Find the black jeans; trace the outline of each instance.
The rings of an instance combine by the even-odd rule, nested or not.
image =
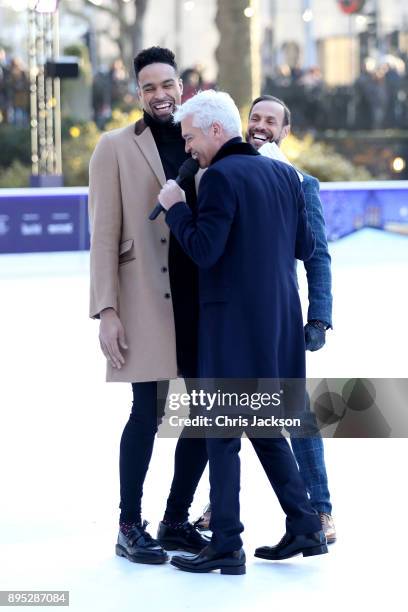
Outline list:
[[[123,432],[120,445],[120,521],[135,522],[141,522],[141,504],[144,482],[149,465],[152,453],[159,420],[164,415],[165,399],[157,398],[166,398],[169,385],[169,381],[132,383],[133,397],[132,411]],[[194,494],[207,462],[206,439],[193,439],[184,437],[182,432],[176,447],[174,463],[174,474],[165,514],[166,519],[177,522],[187,521],[189,508],[193,499]]]

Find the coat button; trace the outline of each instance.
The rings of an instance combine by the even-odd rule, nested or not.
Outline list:
[[[163,244],[167,243],[167,239],[164,237],[163,236],[160,240],[162,244]]]
[[[166,273],[168,270],[168,268],[164,266],[161,268],[161,272],[164,273]]]
[[[167,299],[170,299],[171,296],[170,293],[165,293],[164,297]]]

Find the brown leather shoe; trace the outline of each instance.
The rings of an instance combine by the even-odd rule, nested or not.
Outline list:
[[[323,531],[326,537],[327,543],[330,544],[336,542],[336,532],[334,523],[333,519],[331,515],[327,513],[321,512],[319,515],[321,522]]]
[[[211,516],[211,505],[207,504],[204,509],[203,512],[202,516],[200,517],[193,523],[194,527],[201,531],[204,531],[209,530],[209,524]]]

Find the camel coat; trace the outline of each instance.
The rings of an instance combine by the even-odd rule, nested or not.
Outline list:
[[[90,317],[97,318],[103,309],[111,307],[116,310],[124,327],[128,348],[124,351],[125,365],[119,370],[107,364],[107,382],[139,382],[177,378],[175,328],[168,267],[169,229],[162,214],[154,221],[149,221],[148,216],[156,204],[158,194],[166,179],[158,151],[150,129],[142,119],[133,125],[103,134],[92,156],[90,165],[89,208],[91,232],[91,261]]]

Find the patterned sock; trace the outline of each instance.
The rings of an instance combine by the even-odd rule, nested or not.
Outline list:
[[[128,536],[130,531],[135,527],[140,527],[141,525],[141,521],[138,522],[134,521],[120,521],[120,529],[125,536]]]

